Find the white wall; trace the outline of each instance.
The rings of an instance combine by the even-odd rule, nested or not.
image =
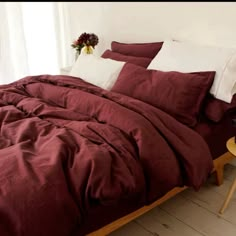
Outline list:
[[[105,3],[99,2],[95,3],[87,2],[75,2],[66,4],[70,21],[71,41],[79,36],[82,32],[92,32],[97,34],[100,40],[97,50],[101,54],[106,48],[110,48],[110,44],[112,40],[127,42],[150,42],[159,41],[170,38],[174,39],[194,41],[206,44],[226,46],[227,47],[236,47],[236,3],[232,2],[177,2],[142,2],[138,3],[124,2]]]

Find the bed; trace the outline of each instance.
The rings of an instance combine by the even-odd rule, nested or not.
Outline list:
[[[146,70],[147,60],[132,58],[138,55],[131,55],[128,59],[138,64],[121,62],[116,64],[112,60],[99,71],[96,65],[96,74],[90,68],[88,77],[83,67],[78,68],[81,75],[72,75],[78,71],[76,66],[71,76],[51,75],[30,76],[0,87],[0,119],[1,125],[0,148],[0,178],[1,182],[0,209],[0,235],[16,235],[106,235],[128,222],[156,206],[188,187],[198,190],[212,172],[216,171],[218,185],[223,182],[223,166],[233,158],[222,145],[215,151],[212,137],[228,125],[227,130],[220,143],[234,134],[229,122],[235,113],[230,103],[230,113],[217,122],[210,121],[202,115],[204,106],[212,106],[204,103],[215,77],[215,71],[187,73]],[[178,94],[169,92],[167,97],[163,88],[174,86],[172,91],[182,91]],[[158,99],[145,95],[155,92]],[[83,63],[96,63],[87,57]],[[110,74],[117,77],[112,84]],[[92,84],[90,78],[95,79],[97,84]],[[131,83],[139,81],[135,86]],[[140,61],[145,63],[142,68]],[[147,53],[147,48],[141,52]],[[188,102],[183,106],[183,100]]]

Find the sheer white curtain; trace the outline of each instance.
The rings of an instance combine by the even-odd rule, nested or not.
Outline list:
[[[9,3],[1,2],[0,5],[0,84],[11,82],[18,78],[18,77],[22,77],[27,74],[29,70],[28,63],[27,54],[24,35],[22,15],[21,7],[20,3]]]
[[[69,31],[69,22],[67,22],[65,11],[63,3],[43,2],[16,2],[12,3],[8,2],[0,2],[0,84],[4,84],[12,82],[28,75],[47,74],[58,74],[61,67],[68,64],[68,57],[65,53],[67,47],[68,41],[66,38],[64,27]]]

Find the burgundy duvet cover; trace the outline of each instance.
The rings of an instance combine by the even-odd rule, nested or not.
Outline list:
[[[0,86],[0,235],[5,236],[50,236],[55,235],[60,236],[77,235],[87,209],[98,206],[110,207],[128,199],[132,199],[138,196],[143,199],[143,204],[148,204],[162,196],[168,191],[176,186],[188,185],[194,187],[197,191],[207,178],[213,167],[212,158],[207,145],[201,136],[166,113],[143,102],[112,92],[107,91],[87,83],[80,79],[67,76],[54,76],[45,75],[39,76],[27,77],[9,85]]]

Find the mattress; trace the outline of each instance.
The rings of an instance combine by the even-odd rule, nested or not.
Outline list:
[[[232,126],[232,119],[236,117],[236,110],[234,113],[226,114],[224,118],[219,122],[213,122],[204,117],[201,117],[199,122],[198,122],[197,126],[194,127],[194,130],[200,134],[204,139],[207,143],[211,152],[213,159],[215,159],[226,152],[227,152],[226,143],[228,139],[236,134],[236,128]]]

